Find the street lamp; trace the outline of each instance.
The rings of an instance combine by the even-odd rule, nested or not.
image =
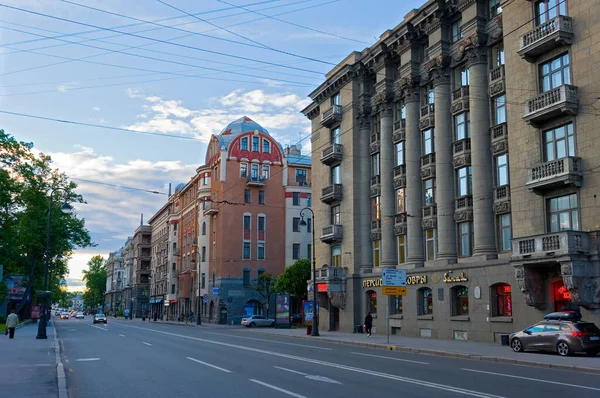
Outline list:
[[[63,188],[55,188],[50,192],[47,225],[47,232],[45,252],[44,277],[43,285],[44,295],[42,301],[42,308],[40,320],[38,327],[38,331],[36,339],[47,339],[47,314],[48,278],[50,255],[51,228],[53,197],[54,193],[58,191],[62,191],[68,194]],[[72,206],[65,202],[61,207],[61,211],[66,214],[71,213],[73,209]]]
[[[309,207],[304,207],[300,212],[301,219],[298,225],[302,227],[308,226],[307,225],[303,214],[305,210],[311,211],[312,219],[311,227],[312,229],[312,257],[313,279],[313,325],[312,329],[311,336],[319,336],[318,327],[319,323],[319,319],[317,303],[316,276],[316,264],[315,229],[315,225],[314,221],[315,217],[313,210]]]
[[[200,288],[200,276],[199,272],[197,272],[198,280],[198,287],[197,302],[196,321],[196,325],[201,325],[201,317],[200,313],[201,313],[200,309],[201,305],[200,298],[201,300],[200,293],[201,289]],[[192,266],[195,266],[197,260],[193,259],[190,262]]]

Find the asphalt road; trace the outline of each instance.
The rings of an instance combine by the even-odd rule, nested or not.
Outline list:
[[[298,398],[343,397],[483,397],[563,397],[572,394],[580,398],[600,396],[600,379],[597,375],[550,369],[395,352],[250,333],[244,329],[209,325],[195,328],[133,321],[109,319],[108,325],[93,325],[91,317],[84,319],[55,321],[67,375],[69,398],[118,397],[169,397],[192,396],[215,397],[294,397]]]

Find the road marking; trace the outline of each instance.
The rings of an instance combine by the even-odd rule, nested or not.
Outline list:
[[[270,384],[254,379],[248,379],[253,382],[283,393],[297,398],[307,398],[307,397],[292,392]]]
[[[335,384],[342,384],[342,383],[327,377],[318,375],[309,375],[309,374],[290,369],[276,366],[274,366],[275,368],[289,372],[301,375],[308,379],[316,381],[320,381]]]
[[[238,338],[258,341],[262,341],[272,343],[286,345],[302,347],[316,349],[321,350],[332,351],[331,348],[320,347],[308,345],[292,343],[283,342],[257,338],[227,334],[222,333],[208,332],[204,332],[205,334],[209,334],[221,336],[228,336],[234,338]]]
[[[77,329],[70,329],[69,332],[73,332],[77,331]]]
[[[96,328],[100,330],[106,331],[107,329],[104,328],[99,326],[93,325],[88,325],[94,328]]]
[[[522,376],[511,375],[499,373],[484,371],[465,368],[461,368],[461,370],[479,373],[505,377],[514,378],[544,383],[551,384],[560,385],[570,387],[585,389],[596,391],[600,391],[600,388],[589,387],[573,384],[552,381],[540,379],[531,378]]]
[[[350,353],[352,354],[365,356],[372,357],[386,359],[398,361],[413,363],[427,365],[429,365],[429,363],[420,361],[410,360],[385,356],[376,355],[363,353],[353,352]]]
[[[83,358],[75,360],[81,362],[92,361],[97,361],[101,359],[99,358]]]
[[[119,336],[124,337],[126,336],[122,334],[118,334],[120,335]]]
[[[144,344],[148,346],[152,346],[152,344],[145,342],[141,342]]]
[[[224,372],[231,373],[231,371],[214,365],[198,360],[194,358],[188,357],[186,357],[187,359],[204,365]]]
[[[422,380],[410,378],[374,371],[314,359],[287,354],[223,342],[158,330],[128,325],[121,325],[124,327],[128,327],[181,338],[232,348],[241,351],[247,351],[282,358],[291,359],[301,362],[310,363],[332,368],[388,379],[394,380],[423,387],[427,387],[439,390],[453,392],[460,394],[481,398],[504,398],[504,397],[473,390],[465,389],[448,385],[435,383]]]
[[[274,368],[275,368],[289,372],[305,376],[308,376],[308,374],[301,372],[290,369],[277,366],[274,366]]]

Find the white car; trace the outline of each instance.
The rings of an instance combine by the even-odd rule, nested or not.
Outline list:
[[[82,312],[77,312],[74,317],[76,318],[74,319],[85,319],[84,317],[84,313]]]

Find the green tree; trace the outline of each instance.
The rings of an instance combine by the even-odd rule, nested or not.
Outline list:
[[[305,299],[307,294],[307,281],[311,279],[311,264],[309,259],[300,259],[295,261],[292,265],[286,268],[283,274],[278,277],[275,286],[275,290],[278,292],[285,292],[300,300]]]
[[[272,275],[267,273],[262,273],[258,278],[250,287],[250,289],[256,291],[264,300],[264,304],[266,311],[266,316],[269,317],[270,304],[272,296],[275,292],[274,287],[276,282],[276,278]]]
[[[84,305],[90,307],[95,308],[104,303],[104,294],[106,290],[107,273],[106,272],[106,260],[101,256],[98,255],[91,258],[91,260],[87,262],[88,269],[83,271],[83,280],[86,284],[86,290],[83,295]]]

